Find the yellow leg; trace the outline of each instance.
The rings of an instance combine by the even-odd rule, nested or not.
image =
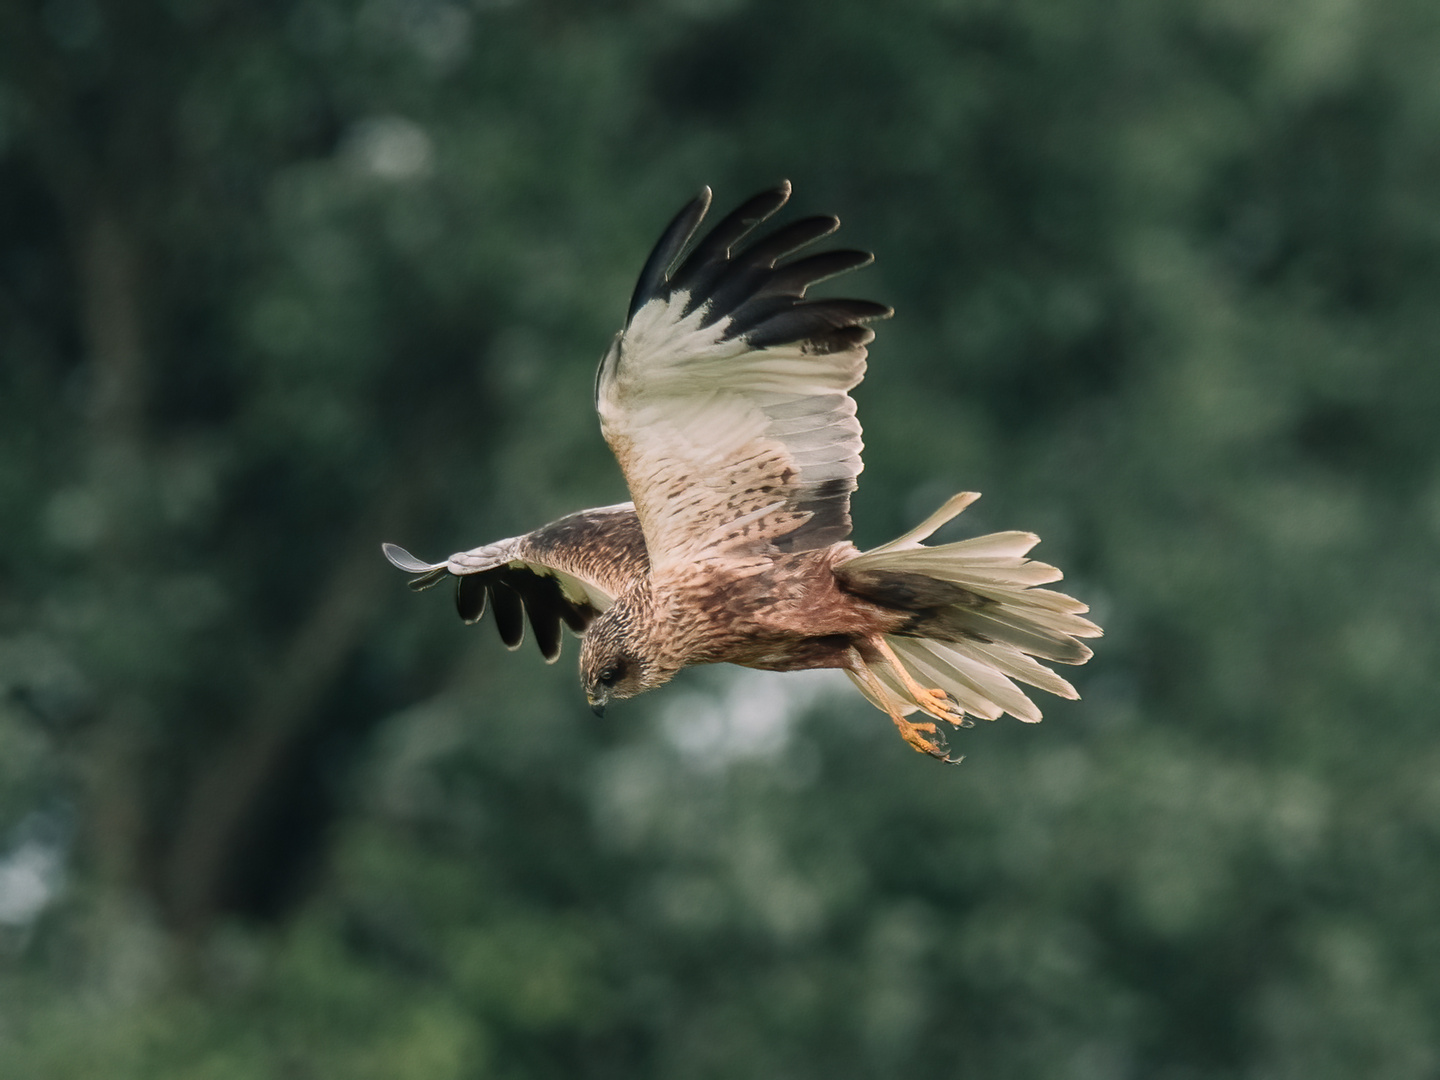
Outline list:
[[[972,726],[966,719],[964,711],[949,694],[940,689],[925,687],[917,683],[883,637],[877,636],[871,639],[871,643],[894,670],[898,678],[922,710],[935,718],[944,720],[956,726]]]
[[[899,701],[857,653],[851,669],[882,706],[907,743],[915,750],[951,764],[958,764],[964,757],[949,757],[944,735],[933,722],[912,723],[904,718],[905,703]],[[934,741],[926,738],[927,734],[933,737]]]

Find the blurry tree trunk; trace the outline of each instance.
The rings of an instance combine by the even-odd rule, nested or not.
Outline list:
[[[160,885],[171,920],[191,942],[200,935],[223,906],[239,849],[244,846],[246,827],[267,796],[268,787],[289,755],[323,717],[324,698],[367,629],[384,573],[375,538],[399,515],[402,498],[387,495],[353,530],[355,540],[349,551],[329,564],[327,576],[268,679],[258,686],[248,712],[230,739],[205,759],[191,783],[165,859]]]
[[[224,565],[194,551],[199,532],[246,502],[262,468],[291,465],[281,444],[250,454],[244,422],[228,427],[258,383],[248,371],[207,383],[213,412],[187,417],[187,363],[223,355],[243,368],[249,347],[244,334],[246,240],[255,230],[244,208],[262,204],[272,175],[297,161],[333,155],[343,110],[305,46],[296,46],[289,9],[250,5],[95,5],[0,0],[0,133],[5,159],[0,179],[41,212],[10,233],[35,246],[56,300],[30,313],[47,335],[35,367],[54,385],[81,382],[83,408],[52,392],[41,420],[60,436],[32,471],[37,521],[60,522],[35,580],[54,575],[54,592],[34,591],[60,614],[45,627],[99,701],[65,755],[64,799],[73,802],[78,820],[74,878],[95,884],[96,909],[118,899],[162,913],[193,942],[255,882],[266,885],[269,812],[316,781],[323,764],[311,754],[347,692],[345,666],[362,641],[385,569],[377,541],[405,497],[398,482],[386,491],[384,465],[369,460],[364,480],[332,506],[347,527],[335,553],[303,525],[293,528],[278,500],[227,535],[205,535],[199,545],[268,543],[283,533],[316,567],[312,582],[284,604],[281,631],[259,618],[216,634],[186,621],[176,594],[191,580],[252,599],[271,581],[263,564]],[[195,483],[215,515],[181,521],[167,484],[185,471],[180,441],[200,429],[223,466],[201,463]],[[102,961],[111,929],[100,913],[90,943]],[[207,668],[232,645],[246,660],[223,672]],[[194,283],[175,268],[184,264],[231,277]],[[477,409],[451,409],[437,411],[468,428]],[[274,661],[247,683],[250,658],[257,655]],[[201,715],[194,702],[217,700],[220,716]],[[431,440],[447,438],[438,425],[420,426]],[[346,734],[362,733],[367,717],[356,717]],[[178,354],[203,339],[197,358]],[[33,622],[47,623],[37,601]]]
[[[153,505],[153,453],[159,443],[150,428],[149,403],[157,368],[150,334],[164,335],[158,314],[147,307],[161,295],[145,281],[151,255],[135,207],[166,205],[175,176],[154,149],[167,139],[170,102],[132,79],[146,62],[139,54],[127,57],[132,67],[103,81],[76,76],[72,57],[57,49],[36,7],[7,4],[0,52],[34,112],[30,157],[65,225],[87,395],[68,466],[97,509],[99,543],[73,568],[87,595],[111,617],[149,601],[164,570],[155,554],[165,550],[165,523]],[[322,717],[325,698],[362,635],[382,568],[374,538],[397,502],[386,497],[364,517],[354,548],[332,562],[307,613],[300,604],[291,640],[274,648],[280,659],[256,687],[227,740],[195,757],[164,752],[155,742],[157,703],[148,700],[143,674],[123,671],[101,674],[103,707],[81,739],[78,769],[82,849],[104,892],[141,894],[193,940],[203,934],[233,882],[234,859],[258,808],[271,793],[276,770]],[[158,818],[151,792],[171,787],[182,792],[178,815]],[[160,781],[154,770],[181,765],[192,774]],[[95,124],[93,94],[106,95]]]
[[[139,258],[131,235],[112,209],[100,205],[82,226],[76,261],[80,291],[81,322],[92,374],[88,404],[92,446],[101,459],[91,464],[106,470],[112,455],[130,467],[138,466],[144,435],[144,415],[147,385],[146,356],[143,342]]]
[[[98,510],[100,542],[95,557],[74,567],[96,600],[116,592],[117,567],[126,575],[144,572],[135,560],[145,549],[147,526],[141,503],[148,369],[141,244],[127,217],[123,185],[106,182],[117,141],[83,122],[85,93],[93,93],[92,78],[77,76],[73,58],[56,45],[53,21],[66,15],[35,4],[6,3],[0,16],[0,55],[8,80],[22,101],[29,160],[63,222],[75,292],[74,315],[89,392],[68,464]],[[146,836],[142,773],[143,741],[135,737],[147,711],[132,687],[116,686],[102,690],[103,709],[84,736],[79,768],[86,849],[102,881],[113,887],[139,884],[139,862]],[[109,103],[112,117],[122,115],[130,99],[121,94]]]
[[[134,237],[111,205],[98,198],[89,206],[69,206],[79,325],[89,377],[83,459],[77,463],[103,517],[102,541],[86,567],[95,595],[113,594],[131,574],[147,572],[141,560],[150,526],[143,505],[147,347],[144,339],[140,259]],[[89,735],[83,770],[89,805],[86,812],[89,851],[103,882],[113,887],[132,888],[141,883],[140,864],[148,833],[143,786],[145,742],[139,735],[147,711],[132,685],[112,686],[103,711]],[[74,177],[68,193],[81,189],[80,177]],[[123,610],[123,605],[108,603],[110,610]]]

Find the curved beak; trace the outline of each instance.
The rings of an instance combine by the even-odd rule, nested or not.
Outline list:
[[[603,718],[608,700],[608,695],[601,694],[593,696],[587,693],[586,697],[592,711],[596,717]]]

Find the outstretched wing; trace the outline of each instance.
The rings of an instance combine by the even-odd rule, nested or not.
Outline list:
[[[560,655],[562,622],[578,634],[633,581],[649,572],[645,545],[633,503],[627,503],[572,514],[529,533],[452,555],[447,561],[429,565],[394,544],[383,544],[384,555],[395,566],[416,576],[409,583],[416,591],[429,588],[450,575],[456,578],[456,609],[466,623],[478,622],[490,606],[503,643],[513,650],[522,644],[526,616],[546,662],[553,662]]]
[[[849,392],[864,376],[867,344],[875,335],[864,323],[891,315],[887,306],[859,299],[804,300],[809,285],[872,262],[870,253],[838,249],[794,258],[796,252],[839,228],[836,217],[806,217],[745,244],[755,227],[768,219],[790,198],[789,182],[747,200],[683,255],[711,202],[708,187],[679,214],[662,236],[639,277],[625,330],[614,341],[597,372],[596,403],[605,436],[626,476],[655,569],[708,558],[825,547],[850,535],[849,498],[861,468],[861,430]]]

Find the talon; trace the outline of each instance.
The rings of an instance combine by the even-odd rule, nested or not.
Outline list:
[[[946,740],[943,732],[932,722],[912,723],[897,716],[892,718],[905,741],[917,751],[943,761],[949,761]],[[935,736],[933,742],[925,738],[923,733]]]
[[[871,639],[871,645],[889,666],[902,685],[922,711],[957,727],[965,728],[973,726],[973,721],[968,719],[964,709],[953,695],[941,689],[921,686],[881,635]],[[884,699],[885,695],[881,692],[880,697]]]
[[[923,711],[958,727],[972,726],[966,720],[966,715],[963,709],[952,695],[942,689],[919,687],[921,693],[916,695],[918,703]]]
[[[850,669],[858,682],[868,690],[876,704],[886,711],[907,743],[915,750],[948,764],[960,764],[964,755],[949,757],[946,736],[936,724],[930,721],[910,722],[902,716],[907,704],[882,682],[856,651],[855,666]],[[939,689],[922,687],[917,684],[881,637],[873,639],[873,646],[891,665],[908,693],[924,712],[957,727],[973,727],[959,703],[951,694]],[[925,738],[927,734],[933,736],[933,740]]]

